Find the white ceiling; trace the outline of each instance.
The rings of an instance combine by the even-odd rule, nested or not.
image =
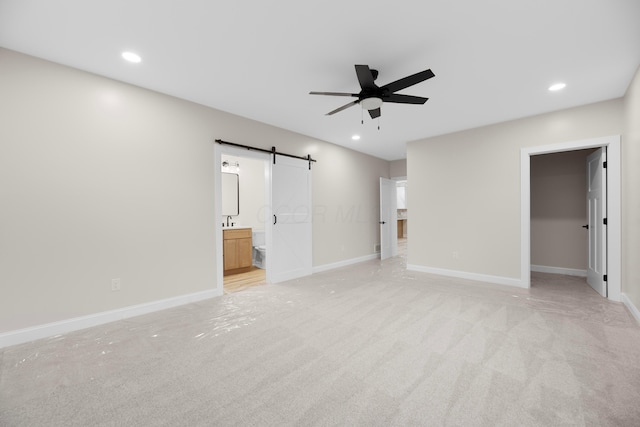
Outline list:
[[[421,1],[331,0],[308,2],[297,0],[258,1],[166,0],[0,0],[0,46],[192,101],[358,150],[388,160],[404,158],[408,141],[623,96],[640,61],[640,0],[425,0]],[[353,65],[362,63],[379,70],[378,86],[429,68],[437,76],[400,92],[430,98],[426,105],[383,104],[380,125],[365,114],[361,125],[362,110],[358,105],[332,116],[324,115],[352,99],[309,95],[309,91],[360,92]],[[127,63],[119,57],[123,50],[137,51],[144,60],[138,65]],[[567,83],[566,89],[552,94],[546,88],[559,80]],[[363,137],[355,143],[350,137],[356,133]]]

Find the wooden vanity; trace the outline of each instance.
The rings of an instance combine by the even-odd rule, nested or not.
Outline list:
[[[224,276],[246,272],[250,270],[252,266],[252,228],[233,228],[233,229],[223,229],[223,244]]]

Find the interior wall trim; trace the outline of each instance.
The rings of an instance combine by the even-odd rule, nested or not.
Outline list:
[[[522,282],[520,279],[500,276],[487,275],[478,273],[474,273],[461,271],[444,269],[440,268],[417,265],[407,264],[407,270],[433,274],[450,277],[460,278],[470,280],[522,288],[528,288],[527,284]]]
[[[638,323],[640,324],[640,310],[635,306],[631,300],[625,293],[621,293],[621,297],[622,301],[624,304],[629,310]]]
[[[40,339],[68,333],[116,321],[146,314],[215,297],[223,295],[217,289],[209,290],[127,307],[59,321],[8,332],[0,334],[0,348],[16,345]]]
[[[587,270],[582,269],[578,269],[559,267],[547,266],[535,265],[531,265],[531,271],[537,272],[566,275],[572,276],[583,277],[587,277]]]
[[[372,260],[379,259],[380,255],[379,253],[375,253],[360,257],[350,259],[333,263],[313,267],[313,274],[318,273],[335,269],[355,264]]]

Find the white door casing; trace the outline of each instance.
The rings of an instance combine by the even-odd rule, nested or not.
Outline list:
[[[311,174],[308,161],[279,155],[276,155],[275,163],[271,162],[272,189],[271,194],[272,218],[272,253],[267,252],[267,258],[271,257],[269,265],[270,281],[276,283],[312,274],[312,215],[311,192]]]
[[[614,301],[622,301],[621,282],[621,253],[622,241],[621,218],[621,175],[620,171],[621,159],[621,148],[620,135],[610,136],[530,147],[521,148],[521,183],[521,276],[517,286],[530,288],[531,265],[530,256],[530,156],[535,155],[603,147],[607,147],[607,242],[607,299]]]
[[[587,157],[587,196],[588,238],[588,257],[587,280],[590,286],[602,296],[607,297],[607,282],[603,279],[607,272],[607,227],[603,221],[606,217],[607,183],[607,174],[604,165],[606,161],[606,148],[601,148]]]
[[[397,201],[397,186],[396,181],[380,177],[380,233],[381,243],[380,247],[381,253],[381,260],[397,255],[397,211],[396,207]]]

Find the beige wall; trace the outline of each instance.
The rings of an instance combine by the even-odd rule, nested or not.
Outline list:
[[[531,265],[582,270],[587,270],[588,233],[582,226],[587,223],[586,200],[586,157],[594,150],[581,150],[568,152],[531,156],[530,160],[531,222]]]
[[[238,183],[239,185],[239,215],[232,217],[232,222],[256,230],[264,230],[265,212],[265,189],[266,185],[265,172],[265,161],[253,158],[239,157],[227,155],[222,155],[222,159],[239,163],[240,167]],[[223,215],[220,221],[226,223],[227,217]]]
[[[313,167],[313,200],[315,212],[313,228],[313,264],[317,266],[369,255],[378,239],[379,176],[388,177],[390,163],[318,140],[157,93],[9,51],[0,48],[0,195],[3,204],[0,210],[0,333],[42,324],[216,288],[214,228],[218,219],[214,214],[214,142],[216,138],[282,151],[302,155],[310,154],[319,161]],[[111,278],[122,278],[122,291],[111,292]]]
[[[407,175],[407,160],[405,159],[400,159],[402,160],[398,160],[392,161],[390,163],[390,177],[406,177]]]
[[[336,145],[325,144],[322,153],[312,154],[319,162],[325,162],[325,167],[317,167],[316,163],[312,168],[313,208],[313,230],[314,242],[313,251],[314,267],[355,258],[374,253],[375,245],[380,243],[379,230],[380,193],[379,186],[379,177],[388,177],[389,162],[373,158],[364,154],[342,148]]]
[[[636,307],[640,309],[640,257],[640,69],[638,69],[628,89],[624,99],[625,112],[624,117],[624,131],[622,139],[622,211],[623,231],[622,252],[623,256],[622,271],[622,292],[626,294]]]
[[[417,266],[516,279],[520,278],[520,148],[622,134],[623,101],[617,99],[431,138],[409,143],[407,161],[408,180],[416,191],[410,193],[408,201],[411,223],[411,228],[408,238],[408,263]]]

